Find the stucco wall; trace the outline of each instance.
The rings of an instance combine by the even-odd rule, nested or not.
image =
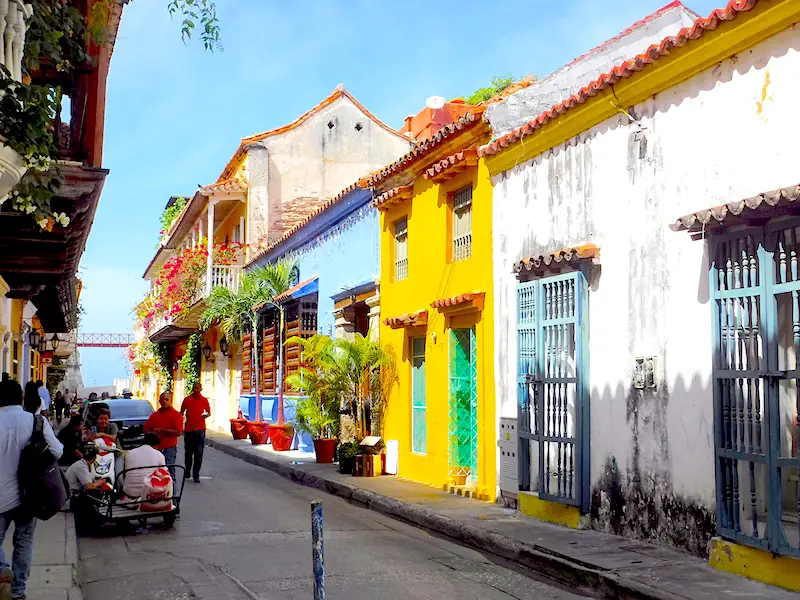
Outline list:
[[[411,148],[408,141],[390,132],[368,117],[347,96],[342,96],[310,117],[295,129],[266,139],[250,148],[248,166],[250,190],[250,210],[249,217],[252,234],[249,238],[250,243],[263,238],[274,239],[322,201],[337,194],[360,177],[396,159]]]
[[[797,74],[800,70],[800,31],[790,29],[630,109],[635,123],[622,114],[494,179],[494,258],[497,331],[496,388],[499,415],[516,417],[515,260],[587,241],[601,247],[601,266],[592,272],[590,298],[591,483],[594,527],[677,546],[702,554],[714,526],[715,499],[711,367],[711,310],[707,280],[706,243],[667,229],[679,215],[798,182],[797,143],[800,127],[797,105]],[[656,355],[658,390],[643,392],[632,389],[633,357]]]

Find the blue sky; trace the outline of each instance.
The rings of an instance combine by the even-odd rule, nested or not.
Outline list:
[[[88,332],[120,332],[132,330],[131,309],[148,289],[141,276],[156,248],[160,214],[170,195],[189,195],[200,185],[214,182],[242,138],[290,122],[342,84],[371,111],[391,126],[400,127],[406,115],[416,113],[430,94],[451,97],[469,94],[498,75],[545,75],[661,7],[667,0],[564,0],[554,3],[537,0],[497,0],[490,2],[443,0],[433,3],[420,0],[310,0],[294,2],[267,0],[217,0],[225,51],[207,54],[198,41],[180,42],[179,22],[169,19],[166,0],[134,0],[125,8],[108,79],[104,164],[110,171],[81,267],[84,282],[82,330]],[[83,349],[82,360],[85,385],[109,384],[114,378],[128,376],[122,350]],[[705,16],[724,0],[688,1],[689,8]]]

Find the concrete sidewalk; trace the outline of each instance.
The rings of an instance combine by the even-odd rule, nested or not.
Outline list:
[[[77,583],[77,541],[72,513],[62,511],[47,521],[39,521],[36,528],[33,566],[26,593],[29,600],[82,600],[82,595]],[[8,532],[3,546],[8,561],[11,563],[13,524]]]
[[[447,537],[481,551],[495,555],[574,588],[599,597],[643,599],[698,600],[715,600],[722,597],[796,599],[798,595],[782,589],[724,573],[711,568],[703,559],[655,545],[592,530],[573,530],[526,517],[513,510],[461,497],[394,477],[358,478],[338,473],[335,465],[317,465],[312,455],[297,453],[276,453],[268,446],[253,446],[247,441],[235,441],[223,434],[209,431],[206,439],[210,446],[228,454],[273,471],[302,485],[316,488]]]

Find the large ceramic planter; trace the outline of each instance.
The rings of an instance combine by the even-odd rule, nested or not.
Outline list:
[[[11,190],[20,180],[28,169],[22,165],[24,164],[22,156],[9,147],[3,144],[4,139],[0,137],[0,202],[6,199]]]
[[[321,463],[328,464],[333,463],[336,449],[337,441],[335,438],[325,438],[321,439],[314,439],[313,442],[317,463]]]
[[[262,421],[260,422],[247,422],[246,426],[247,428],[247,432],[253,445],[262,445],[268,443],[269,437],[269,424]]]
[[[269,438],[274,450],[277,451],[287,451],[291,449],[294,436],[294,427],[289,423],[282,425],[269,425]]]
[[[230,419],[231,434],[234,440],[244,440],[248,438],[248,434],[247,423],[246,419]]]

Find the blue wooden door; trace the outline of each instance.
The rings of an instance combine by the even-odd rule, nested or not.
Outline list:
[[[800,220],[783,219],[764,227],[756,227],[716,236],[711,243],[710,288],[713,293],[713,374],[717,509],[718,532],[725,538],[783,555],[800,556],[800,496],[798,492],[800,465],[798,424],[800,368],[800,278],[798,271]]]
[[[517,301],[519,460],[520,490],[536,491],[540,498],[578,506],[586,513],[589,508],[589,474],[588,337],[588,300],[586,279],[580,271],[517,284]]]

